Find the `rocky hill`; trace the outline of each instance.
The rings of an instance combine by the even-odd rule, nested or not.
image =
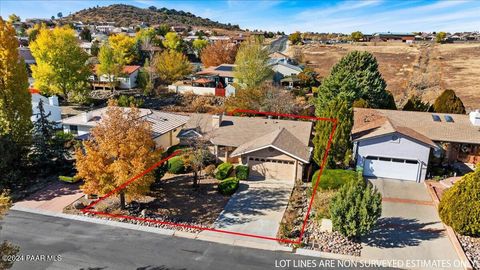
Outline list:
[[[129,5],[119,4],[115,4],[113,5],[101,7],[99,6],[81,10],[64,18],[67,21],[81,21],[85,23],[115,22],[117,26],[133,26],[141,23],[145,23],[149,25],[156,25],[165,23],[171,26],[192,26],[215,28],[234,30],[238,30],[240,26],[221,23],[197,16],[189,12],[180,11],[173,9],[161,8],[157,8],[153,6],[144,9]]]

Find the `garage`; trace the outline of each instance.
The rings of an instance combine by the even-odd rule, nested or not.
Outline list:
[[[254,157],[249,157],[248,160],[249,171],[250,178],[255,179],[266,179],[289,180],[294,180],[295,176],[295,161],[284,160],[270,159]]]
[[[417,181],[419,177],[419,162],[416,160],[394,158],[373,156],[367,156],[364,161],[363,172],[363,176],[389,178],[405,180],[413,181]]]

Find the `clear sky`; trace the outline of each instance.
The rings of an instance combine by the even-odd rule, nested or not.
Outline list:
[[[185,1],[117,0],[101,0],[93,1],[89,0],[75,1],[66,0],[60,1],[36,0],[0,0],[0,15],[5,18],[13,12],[23,18],[48,18],[61,12],[65,15],[86,8],[98,5],[104,6],[116,3],[122,3],[144,8],[151,6],[172,8],[180,10],[188,11],[199,16],[226,23],[239,24],[241,28],[291,32],[297,31],[330,32],[343,32],[348,33],[358,30],[367,33],[383,31],[407,32],[418,31],[480,31],[480,0],[419,1],[397,0],[334,1],[322,0],[297,1],[263,0],[236,0]]]

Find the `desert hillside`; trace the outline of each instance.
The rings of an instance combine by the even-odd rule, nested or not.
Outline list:
[[[62,20],[81,21],[85,23],[115,22],[117,26],[128,26],[137,25],[141,23],[146,23],[150,25],[156,25],[164,23],[175,26],[179,25],[184,26],[195,26],[215,28],[234,30],[239,30],[238,25],[234,25],[221,23],[197,16],[189,12],[179,11],[174,9],[160,8],[153,7],[144,9],[129,5],[121,4],[115,4],[109,6],[95,7],[83,9],[66,17]]]
[[[480,52],[480,44],[419,44],[409,45],[401,43],[363,43],[361,44],[329,45],[321,45],[317,44],[300,46],[304,59],[308,65],[314,68],[323,77],[328,75],[332,66],[343,56],[350,51],[357,50],[363,50],[371,52],[378,60],[380,69],[388,85],[388,90],[394,94],[397,105],[403,105],[412,93],[420,94],[425,101],[431,102],[445,89],[453,89],[461,98],[468,110],[480,108]],[[293,46],[290,51],[296,50]]]

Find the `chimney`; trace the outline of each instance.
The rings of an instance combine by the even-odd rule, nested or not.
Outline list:
[[[48,98],[49,102],[49,105],[54,106],[59,106],[59,104],[58,97],[54,95],[55,96],[52,96]]]
[[[480,126],[480,109],[478,109],[469,113],[469,118],[472,124],[472,125],[476,126]]]
[[[215,114],[217,115],[212,115],[212,127],[215,128],[219,128],[221,124],[222,120],[222,114]]]
[[[84,112],[83,115],[83,119],[85,123],[87,123],[92,119],[92,115],[91,111],[86,111],[88,112]]]

